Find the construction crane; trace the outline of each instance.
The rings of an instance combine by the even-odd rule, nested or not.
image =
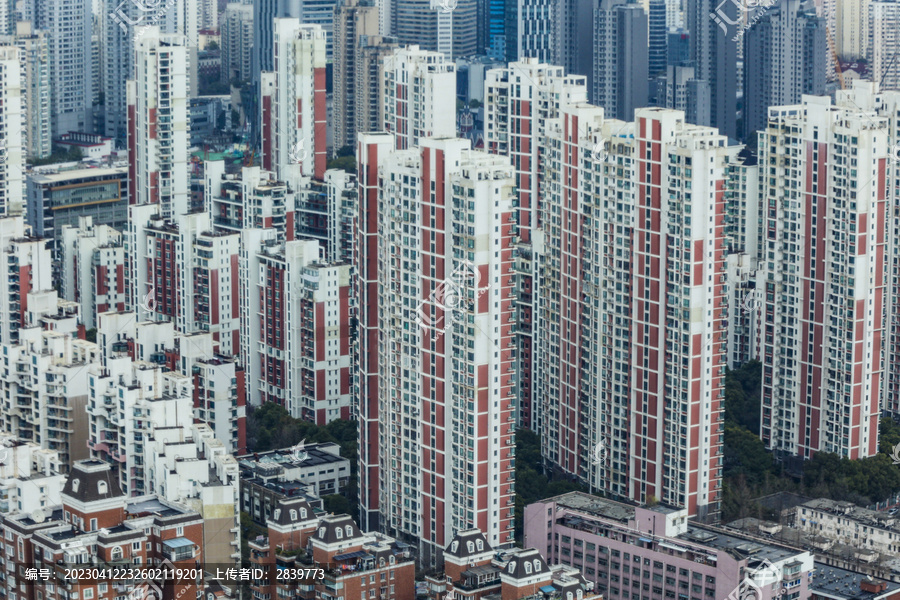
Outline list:
[[[830,27],[826,24],[826,34],[828,45],[834,60],[836,72],[840,86],[842,90],[846,89],[844,77],[842,71],[839,57],[837,53],[836,47]]]

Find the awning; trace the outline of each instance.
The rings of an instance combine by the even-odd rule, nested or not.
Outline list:
[[[649,539],[641,537],[640,536],[639,541],[647,543],[651,543],[654,541],[651,539]]]
[[[182,537],[169,540],[165,540],[163,543],[164,546],[174,549],[194,546],[194,542],[189,539]]]
[[[687,552],[687,549],[682,547],[670,544],[664,542],[660,542],[659,547],[670,549],[679,552]]]
[[[540,588],[540,592],[541,591],[547,594],[551,594],[555,592],[556,588],[552,586],[544,586]]]
[[[356,551],[354,552],[348,553],[334,556],[334,560],[339,561],[347,560],[369,556],[368,552],[362,551]]]

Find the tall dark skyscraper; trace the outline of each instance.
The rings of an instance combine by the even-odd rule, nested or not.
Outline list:
[[[690,33],[691,57],[695,70],[695,84],[690,87],[697,96],[691,104],[696,107],[697,124],[714,127],[730,138],[737,139],[737,41],[740,31],[738,3],[719,0],[687,0],[687,23]]]
[[[649,76],[653,77],[665,73],[667,61],[667,45],[668,37],[667,32],[666,13],[667,9],[666,0],[649,0],[648,30],[649,34],[648,56]]]

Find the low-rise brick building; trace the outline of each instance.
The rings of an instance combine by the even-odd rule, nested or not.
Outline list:
[[[255,598],[298,598],[304,600],[415,600],[415,565],[411,547],[382,534],[361,532],[349,515],[331,515],[317,517],[311,506],[303,499],[286,499],[281,501],[268,522],[268,536],[249,541],[251,565],[266,568],[266,573],[315,569],[315,577],[290,577],[274,580],[270,577],[255,581],[252,587]]]
[[[0,596],[10,600],[74,599],[113,600],[120,597],[145,598],[152,594],[160,600],[173,600],[177,597],[194,599],[203,579],[172,581],[136,581],[91,575],[65,578],[67,569],[137,569],[161,566],[172,569],[198,570],[203,563],[203,520],[197,512],[148,496],[126,498],[108,464],[93,459],[74,463],[61,493],[62,505],[0,517],[0,525],[7,547],[16,550],[3,553],[0,566],[5,577],[0,577]],[[28,578],[30,568],[49,574],[47,578]]]

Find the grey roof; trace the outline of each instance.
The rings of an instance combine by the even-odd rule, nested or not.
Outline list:
[[[330,544],[362,536],[361,532],[352,518],[348,515],[331,515],[321,518],[318,526],[312,537],[325,543]],[[350,527],[350,535],[347,534],[347,527]],[[337,529],[341,529],[339,535]]]
[[[280,499],[268,522],[280,525],[290,525],[308,520],[314,517],[314,511],[310,504],[301,498]]]
[[[519,579],[523,579],[538,574],[543,574],[547,576],[548,580],[551,579],[551,572],[547,564],[538,550],[533,548],[519,551],[508,561],[501,573]]]
[[[121,489],[108,464],[98,460],[84,460],[75,462],[63,488],[62,494],[85,503],[125,496]]]
[[[445,556],[451,556],[463,559],[473,555],[491,551],[492,549],[483,533],[478,529],[470,529],[458,532],[451,541],[445,552]],[[479,546],[479,540],[482,544]]]
[[[900,583],[893,582],[880,579],[870,578],[863,574],[823,564],[817,562],[813,578],[809,585],[810,590],[815,593],[824,594],[836,598],[845,598],[857,600],[872,600],[889,596],[900,591]],[[884,591],[877,593],[862,591],[861,586],[863,581],[868,581],[875,585],[883,584],[885,587]]]

